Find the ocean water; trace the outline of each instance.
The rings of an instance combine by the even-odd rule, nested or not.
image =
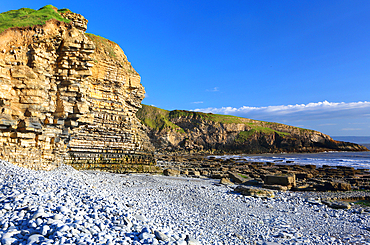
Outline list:
[[[310,165],[315,165],[320,166],[324,165],[335,166],[346,166],[353,167],[357,169],[370,169],[370,152],[326,152],[322,153],[294,153],[270,154],[248,155],[233,155],[215,156],[215,157],[224,159],[229,158],[234,158],[242,160],[240,161],[259,162],[275,162],[275,164],[287,164]]]
[[[287,164],[310,165],[315,165],[320,166],[324,165],[335,166],[346,166],[353,167],[357,169],[370,169],[370,151],[366,152],[335,152],[313,153],[292,153],[270,154],[248,155],[233,155],[215,156],[215,157],[224,159],[229,158],[234,158],[242,160],[240,161],[261,162],[275,162],[275,164]],[[335,140],[355,143],[366,146],[370,150],[370,136],[333,136],[332,138]]]

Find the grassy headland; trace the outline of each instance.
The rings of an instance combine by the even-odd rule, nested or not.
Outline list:
[[[151,106],[146,105],[142,105],[142,107],[137,113],[138,118],[140,119],[142,123],[148,127],[159,131],[165,129],[175,129],[183,133],[184,129],[180,126],[175,124],[177,119],[186,118],[196,121],[211,122],[219,124],[243,124],[248,126],[251,130],[240,132],[235,140],[239,143],[242,143],[252,136],[257,133],[270,134],[277,133],[282,136],[286,135],[290,135],[290,133],[278,131],[268,127],[278,123],[271,123],[238,117],[237,116],[225,115],[197,112],[181,110],[177,110],[169,111]]]
[[[63,18],[59,13],[71,11],[67,9],[61,9],[59,10],[55,7],[51,5],[48,5],[43,7],[38,10],[34,10],[29,8],[23,8],[16,10],[11,10],[0,14],[0,34],[7,29],[14,27],[25,27],[45,24],[47,20],[54,19],[64,22],[69,23],[70,20]]]

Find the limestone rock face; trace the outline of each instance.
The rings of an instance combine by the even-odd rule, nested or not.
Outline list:
[[[153,160],[152,155],[153,148],[141,124],[135,116],[145,92],[140,82],[140,77],[128,61],[121,48],[116,44],[100,37],[85,34],[87,21],[82,15],[70,13],[62,13],[63,17],[72,20],[69,24],[53,20],[48,21],[42,26],[9,29],[0,34],[0,158],[21,166],[37,169],[51,169],[61,162],[69,163],[78,168],[96,167],[119,171],[123,164],[138,164],[149,163]]]

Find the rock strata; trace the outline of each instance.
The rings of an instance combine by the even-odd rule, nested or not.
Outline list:
[[[95,168],[118,172],[155,171],[155,167],[148,165],[153,161],[151,144],[135,114],[139,108],[145,92],[140,82],[140,77],[128,61],[121,48],[116,44],[101,37],[85,34],[88,22],[83,16],[68,11],[60,14],[65,18],[71,20],[70,24],[51,19],[42,26],[38,26],[8,29],[0,34],[0,157],[15,164],[35,169],[51,169],[63,161],[79,169]]]

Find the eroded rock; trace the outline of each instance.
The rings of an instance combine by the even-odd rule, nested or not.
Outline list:
[[[15,28],[9,29],[0,34],[0,72],[0,158],[15,164],[34,169],[52,169],[61,162],[68,163],[79,169],[95,168],[117,172],[153,171],[149,165],[153,160],[153,148],[141,124],[135,115],[146,92],[140,82],[140,76],[132,67],[122,50],[117,44],[100,37],[85,34],[87,21],[83,16],[70,12],[62,13],[64,18],[72,20],[71,25],[53,20],[47,21],[45,25],[29,28]]]

